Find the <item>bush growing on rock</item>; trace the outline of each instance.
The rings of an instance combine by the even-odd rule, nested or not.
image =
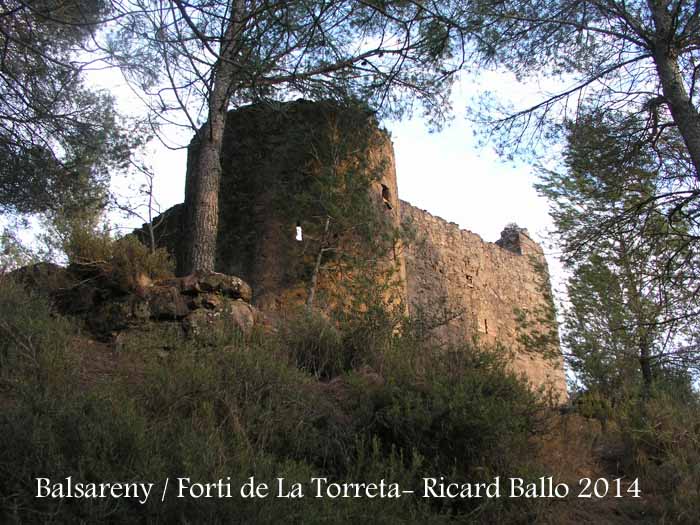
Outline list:
[[[172,277],[174,270],[174,263],[166,250],[162,247],[152,251],[143,244],[133,235],[128,235],[118,239],[112,238],[108,231],[91,231],[87,229],[73,229],[66,245],[66,252],[70,262],[88,272],[98,272],[105,275],[123,290],[130,291],[148,285],[154,280]]]

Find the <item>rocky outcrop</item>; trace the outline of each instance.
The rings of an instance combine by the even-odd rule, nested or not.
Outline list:
[[[201,336],[207,330],[231,327],[235,327],[245,334],[251,333],[256,321],[256,309],[242,300],[228,300],[217,296],[203,300],[203,308],[191,311],[183,320],[183,327],[187,335],[193,337]]]
[[[173,282],[179,284],[179,289],[185,294],[195,296],[204,293],[217,293],[226,297],[230,297],[234,299],[240,299],[246,302],[250,302],[252,298],[252,292],[251,288],[248,284],[238,277],[216,272],[199,272],[199,271],[183,277],[174,279]]]
[[[199,338],[214,333],[235,330],[247,335],[252,331],[261,314],[249,303],[253,295],[250,286],[238,277],[215,272],[197,272],[183,277],[160,280],[132,290],[124,290],[114,286],[106,275],[93,272],[92,278],[85,278],[86,268],[69,267],[65,268],[48,263],[40,263],[17,270],[13,277],[33,290],[48,295],[60,313],[82,317],[88,329],[99,339],[114,341],[119,348],[131,341],[139,341],[147,346],[167,349],[175,340],[183,338]]]

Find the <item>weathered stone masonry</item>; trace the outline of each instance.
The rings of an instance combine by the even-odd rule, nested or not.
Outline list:
[[[546,261],[540,247],[523,231],[506,229],[498,243],[484,242],[479,236],[409,204],[400,201],[402,221],[411,223],[417,238],[405,248],[405,255],[407,295],[411,309],[434,311],[443,307],[459,317],[435,329],[435,338],[447,342],[454,342],[475,337],[489,344],[501,343],[503,347],[514,351],[513,369],[525,374],[534,385],[551,385],[558,394],[565,394],[566,386],[558,344],[552,342],[549,348],[527,348],[520,336],[524,331],[546,333],[556,338],[556,328],[538,320],[547,312],[551,312],[551,300],[547,293],[550,285],[546,270]],[[553,359],[543,357],[543,350],[552,355]]]
[[[497,243],[484,242],[479,236],[399,200],[393,149],[389,135],[377,128],[369,115],[350,114],[328,103],[299,101],[275,107],[256,105],[229,113],[222,162],[223,168],[216,270],[240,276],[253,286],[253,304],[264,311],[278,311],[303,302],[308,286],[308,266],[318,249],[318,239],[305,237],[303,242],[294,241],[295,226],[314,227],[317,233],[324,217],[312,206],[299,214],[284,204],[290,192],[309,192],[311,198],[317,198],[312,189],[319,176],[318,151],[336,149],[357,130],[358,121],[371,122],[371,139],[364,149],[353,151],[354,158],[337,158],[338,166],[357,166],[356,156],[365,159],[359,164],[372,171],[369,199],[388,229],[404,223],[415,233],[415,239],[406,245],[396,244],[392,253],[377,259],[379,265],[395,267],[401,295],[411,312],[420,309],[436,312],[445,307],[459,315],[433,332],[436,339],[447,342],[479,340],[491,344],[499,343],[514,353],[512,369],[524,373],[534,386],[551,384],[556,392],[565,396],[565,379],[555,327],[541,319],[543,312],[551,311],[550,287],[543,250],[521,229],[506,229]],[[163,243],[177,255],[183,226],[183,205],[170,209]],[[319,277],[319,290],[329,292],[341,276],[328,272]],[[549,332],[554,338],[537,340],[533,349],[523,342],[523,336]],[[348,250],[357,250],[351,237],[337,241]],[[542,352],[555,356],[545,360]],[[189,155],[197,154],[193,144]]]

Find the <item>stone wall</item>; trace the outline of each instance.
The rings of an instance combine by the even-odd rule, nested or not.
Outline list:
[[[404,248],[409,307],[412,312],[420,310],[436,316],[444,312],[447,323],[433,330],[434,337],[445,344],[477,339],[488,344],[500,344],[506,349],[514,352],[512,368],[525,374],[534,386],[550,384],[559,395],[566,396],[565,378],[555,325],[549,323],[553,314],[547,265],[541,248],[522,230],[506,229],[498,243],[485,242],[479,236],[407,203],[400,201],[402,221],[414,232],[415,239]]]
[[[336,307],[339,301],[347,301],[352,279],[361,273],[380,288],[379,276],[391,274],[398,295],[413,313],[422,310],[430,316],[453,315],[454,319],[432,331],[435,338],[445,342],[469,341],[475,338],[490,344],[501,343],[506,349],[514,351],[513,368],[526,374],[535,386],[552,383],[556,391],[565,394],[565,381],[556,329],[544,319],[552,314],[549,282],[542,250],[523,230],[507,228],[497,243],[487,243],[476,235],[399,200],[393,148],[390,138],[366,111],[342,109],[333,104],[298,101],[276,106],[257,104],[229,112],[222,154],[222,179],[219,199],[220,217],[215,270],[244,278],[253,288],[253,305],[268,313],[288,309],[306,301],[318,251],[323,246],[334,248],[323,253],[323,269],[318,275],[319,307]],[[162,243],[180,259],[186,203],[166,212],[165,224],[158,235]],[[404,223],[416,234],[412,242],[393,241],[381,251],[356,234],[370,218],[379,225],[374,236],[389,236]],[[329,214],[334,214],[331,239],[324,240],[323,225]],[[356,209],[366,205],[360,216],[347,217],[349,209]],[[296,225],[303,228],[303,241],[295,241]],[[195,140],[190,147],[190,164],[197,153]],[[352,261],[364,261],[365,268],[352,267]],[[358,176],[366,182],[359,186],[351,181]],[[553,360],[546,360],[542,354],[552,354]],[[355,198],[355,207],[344,206]]]

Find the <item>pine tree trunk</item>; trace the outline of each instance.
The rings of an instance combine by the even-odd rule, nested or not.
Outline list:
[[[651,365],[652,336],[648,327],[657,321],[656,315],[649,311],[643,296],[642,285],[635,269],[634,261],[631,259],[626,240],[622,237],[619,241],[618,263],[624,273],[624,287],[627,292],[627,307],[631,312],[634,321],[633,336],[630,342],[634,345],[629,348],[633,352],[636,346],[638,360],[642,377],[643,394],[644,398],[648,397],[653,381],[653,377]]]
[[[212,115],[212,120],[203,128],[199,142],[198,154],[194,169],[192,187],[194,198],[186,199],[192,207],[187,213],[190,222],[187,226],[188,239],[187,244],[187,255],[185,273],[197,270],[204,270],[213,271],[215,264],[216,242],[218,227],[218,197],[221,172],[220,155],[224,124],[218,121],[222,120],[220,115]]]
[[[239,51],[238,41],[243,27],[243,0],[236,0],[220,49],[220,55],[212,71],[213,78],[208,100],[209,118],[204,127],[198,132],[195,162],[189,162],[185,200],[185,213],[186,219],[185,230],[186,244],[182,273],[189,273],[197,270],[214,271],[215,267],[219,212],[218,208],[220,180],[222,171],[220,159],[228,107],[234,74],[234,60]]]
[[[665,2],[649,0],[649,6],[655,23],[657,37],[653,45],[653,57],[663,93],[674,121],[677,126],[687,148],[695,171],[696,178],[700,178],[700,117],[687,92],[678,64],[677,52],[672,45],[673,35],[672,19]]]

